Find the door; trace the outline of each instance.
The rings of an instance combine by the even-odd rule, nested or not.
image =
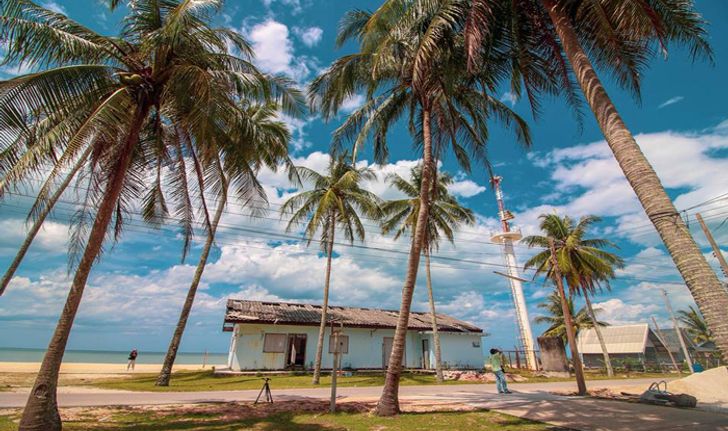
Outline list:
[[[423,369],[430,369],[430,354],[429,339],[424,338],[426,339],[422,339],[422,359]]]
[[[286,354],[286,368],[303,368],[305,365],[305,361],[306,341],[307,337],[306,334],[288,334],[288,342]]]
[[[389,363],[389,358],[390,358],[393,345],[394,337],[383,337],[382,352],[382,360],[383,368],[386,369]],[[406,362],[406,345],[402,360],[402,365],[405,366]]]

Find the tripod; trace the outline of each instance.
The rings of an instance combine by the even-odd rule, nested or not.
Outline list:
[[[257,404],[260,400],[262,394],[265,398],[265,402],[269,403],[273,403],[273,400],[269,384],[270,378],[263,378],[264,382],[264,384],[259,393],[254,404]]]

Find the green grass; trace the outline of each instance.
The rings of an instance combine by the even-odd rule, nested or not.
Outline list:
[[[242,376],[215,376],[212,371],[199,371],[195,372],[180,372],[174,373],[169,387],[158,387],[154,385],[157,374],[141,374],[132,376],[128,378],[116,378],[90,381],[85,385],[108,389],[137,391],[175,392],[230,390],[261,389],[262,381],[260,377],[248,375]],[[330,386],[330,376],[323,375],[319,386],[312,385],[310,373],[299,375],[271,375],[271,389],[310,388]],[[338,377],[337,384],[342,387],[363,387],[382,386],[384,382],[384,373],[362,373],[347,377]],[[432,385],[437,384],[434,375],[429,374],[403,373],[400,385]],[[574,378],[548,378],[535,376],[527,371],[520,374],[529,379],[525,383],[532,383],[566,381],[570,381]],[[628,376],[624,374],[617,374],[615,378],[650,378],[659,379],[677,376],[653,373],[632,373]],[[600,380],[607,379],[606,375],[595,373],[586,373],[587,380]],[[455,381],[445,381],[445,385],[482,384],[479,382]]]
[[[377,431],[432,430],[474,431],[509,430],[542,431],[559,429],[549,425],[488,411],[462,412],[407,413],[391,418],[382,418],[366,413],[304,413],[284,412],[262,417],[240,418],[227,418],[211,413],[157,414],[130,412],[116,412],[101,421],[96,417],[81,417],[64,423],[64,431],[167,431],[176,430],[199,431],[235,431],[244,430],[267,431]],[[0,431],[15,431],[17,426],[7,417],[0,416]]]
[[[137,391],[155,391],[162,392],[230,390],[260,389],[263,383],[261,378],[253,375],[237,376],[215,376],[212,371],[202,371],[198,372],[178,372],[173,375],[169,387],[158,387],[154,385],[157,374],[141,374],[122,379],[97,380],[90,383],[94,387],[110,389]],[[328,387],[331,382],[330,376],[322,376],[320,385],[316,386],[311,383],[312,376],[308,374],[301,375],[271,375],[271,389]],[[337,380],[338,385],[342,387],[365,387],[380,386],[384,384],[384,373],[363,373],[347,377],[340,376]],[[403,373],[401,385],[430,385],[436,383],[434,375],[425,374]],[[465,384],[474,382],[461,382],[449,381],[444,384]]]

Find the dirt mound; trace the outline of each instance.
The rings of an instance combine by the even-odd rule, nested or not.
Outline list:
[[[474,371],[444,371],[443,374],[445,380],[449,380],[468,381],[475,382],[492,383],[496,381],[495,374],[491,372],[485,372],[485,373]],[[506,373],[506,378],[508,382],[524,382],[529,379],[518,374]]]
[[[720,407],[728,408],[728,367],[721,366],[685,377],[668,383],[668,391],[675,393],[685,393],[697,397],[699,405],[704,404],[713,404]]]

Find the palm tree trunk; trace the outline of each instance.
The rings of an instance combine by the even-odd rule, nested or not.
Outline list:
[[[588,313],[591,320],[592,320],[593,326],[600,344],[608,376],[609,377],[613,377],[614,374],[610,358],[606,344],[594,311],[588,293],[584,290],[584,297],[586,304]]]
[[[140,106],[135,114],[123,147],[118,156],[118,161],[113,172],[111,173],[82,257],[77,268],[65,305],[43,360],[20,421],[18,431],[61,431],[62,427],[57,405],[57,388],[59,372],[68,338],[77,312],[90,271],[100,251],[110,222],[114,213],[135,148],[139,140],[139,134],[148,110]]]
[[[426,280],[430,310],[433,335],[433,339],[435,358],[436,380],[439,384],[444,381],[443,372],[441,364],[441,349],[434,298],[431,279],[430,253],[426,246],[424,252],[425,259]]]
[[[314,367],[313,384],[318,385],[320,380],[321,368],[324,343],[324,338],[326,326],[331,272],[336,217],[335,214],[329,217],[329,239],[327,247],[327,262],[323,297],[322,310]]]
[[[553,280],[556,285],[561,304],[567,338],[571,353],[579,395],[586,395],[586,385],[581,360],[576,342],[576,337],[574,324],[568,301],[564,289],[562,277],[556,257],[556,252],[552,238],[550,241],[552,272]]]
[[[77,162],[53,195],[50,198],[39,214],[12,262],[0,282],[0,296],[4,293],[7,286],[13,277],[33,241],[40,230],[44,222],[79,170],[85,163],[93,147],[89,147],[79,158]]]
[[[431,135],[430,114],[429,108],[423,105],[422,116],[423,144],[423,165],[420,195],[420,208],[409,254],[406,277],[402,292],[402,299],[390,357],[388,367],[386,372],[384,388],[376,409],[377,416],[392,416],[399,412],[398,394],[399,382],[406,343],[409,316],[417,275],[420,257],[424,241],[429,210],[430,192],[431,184],[434,179],[434,172]]]
[[[208,257],[214,241],[216,230],[225,208],[227,200],[227,195],[225,181],[223,178],[223,192],[221,196],[203,249],[191,284],[188,291],[175,331],[169,345],[162,368],[155,384],[157,386],[169,386],[172,370],[182,338],[194,301],[201,278],[205,269]]]
[[[554,0],[542,0],[555,27],[579,84],[618,163],[635,192],[647,215],[654,225],[715,337],[716,344],[720,350],[724,361],[728,362],[728,321],[725,317],[725,312],[728,308],[728,292],[721,285],[719,280],[691,236],[686,226],[663,187],[657,175],[624,123],[600,81],[587,55],[582,48],[568,18]]]

